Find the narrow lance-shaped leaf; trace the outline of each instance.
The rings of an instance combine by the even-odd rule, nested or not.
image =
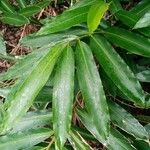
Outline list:
[[[145,70],[137,73],[136,76],[137,77],[139,81],[144,82],[150,82],[150,68],[149,70]]]
[[[88,11],[90,7],[91,6],[84,6],[86,7],[79,8],[72,10],[69,11],[69,10],[66,11],[62,14],[58,16],[54,19],[48,23],[43,27],[41,28],[37,34],[39,35],[53,33],[64,30],[73,26],[74,25],[76,25],[83,22],[86,22],[87,18]]]
[[[38,6],[42,9],[49,5],[52,0],[46,0],[42,1],[36,4],[35,6]]]
[[[146,125],[145,128],[148,133],[150,139],[150,123]]]
[[[79,117],[81,121],[84,125],[93,135],[96,139],[104,145],[107,149],[112,150],[135,150],[135,148],[130,144],[132,143],[129,143],[128,139],[127,139],[119,132],[115,129],[114,130],[111,126],[109,136],[107,140],[104,140],[103,138],[96,128],[97,127],[93,124],[91,115],[84,111],[79,110],[78,111],[77,110]]]
[[[77,70],[77,74],[80,87],[87,109],[92,116],[92,120],[98,131],[102,136],[106,140],[109,134],[109,113],[107,104],[103,88],[98,71],[95,63],[94,60],[91,50],[88,46],[88,45],[82,42],[78,42],[76,50],[76,56]]]
[[[26,3],[25,0],[17,0],[18,3],[21,8],[25,8],[26,7]]]
[[[24,16],[29,17],[30,17],[37,13],[41,11],[41,8],[38,6],[29,6],[27,7],[26,7],[20,10],[18,13]]]
[[[0,96],[4,98],[6,98],[9,93],[11,89],[12,88],[0,88]]]
[[[98,2],[94,3],[89,10],[87,20],[88,27],[90,32],[92,32],[96,30],[100,22],[103,17],[104,13],[108,10],[109,5],[106,3],[102,1],[96,1]]]
[[[46,111],[30,112],[27,113],[16,125],[13,129],[14,130],[10,131],[11,135],[13,133],[22,132],[26,130],[33,129],[34,129],[38,127],[42,127],[47,125],[51,125],[52,119],[52,112],[49,111],[51,110],[46,110]]]
[[[103,1],[101,0],[84,0],[76,2],[73,6],[68,9],[71,10],[84,7],[86,6],[90,6],[99,1]]]
[[[138,121],[138,120],[133,117],[133,116],[120,106],[109,100],[108,102],[109,106],[111,121],[120,128],[128,133],[132,135],[137,139],[148,140],[148,138],[149,138],[147,133],[145,129]]]
[[[6,55],[6,48],[4,40],[1,34],[0,35],[0,54]]]
[[[14,7],[10,4],[8,0],[2,0],[0,1],[0,5],[6,12],[13,13],[11,14],[15,13],[15,11]]]
[[[115,15],[117,16],[117,19],[118,17],[120,21],[124,24],[132,28],[134,27],[137,22],[140,18],[141,17],[137,16],[138,15],[131,12],[123,10],[119,10]],[[136,30],[146,36],[150,37],[150,27],[145,27],[147,28],[140,28]]]
[[[124,24],[132,28],[134,27],[136,23],[139,19],[139,17],[135,14],[134,14],[131,12],[124,10],[120,10],[115,14],[118,19]]]
[[[23,44],[25,46],[29,46],[33,48],[37,48],[42,47],[45,45],[47,45],[51,43],[56,43],[60,41],[69,39],[74,38],[75,38],[77,34],[78,37],[78,34],[81,35],[79,34],[83,35],[87,33],[87,31],[80,29],[78,30],[72,30],[69,32],[70,31],[65,32],[52,34],[44,35],[37,36],[33,35],[28,35],[30,36],[25,37],[21,40],[21,44]]]
[[[64,50],[60,59],[58,62],[57,67],[56,74],[54,78],[53,98],[53,127],[56,140],[56,146],[58,149],[62,149],[64,144],[65,143],[70,129],[72,116],[73,97],[74,89],[74,56],[72,48],[69,46],[67,46]]]
[[[52,101],[52,87],[44,86],[43,88],[38,95],[35,100],[35,102],[40,103],[47,103]]]
[[[29,148],[39,143],[44,141],[46,139],[50,137],[53,133],[53,131],[49,129],[39,128],[37,129],[35,129],[19,133],[11,134],[9,136],[9,134],[5,136],[1,136],[0,139],[0,149],[3,150],[9,150],[11,149],[16,150],[25,148]]]
[[[133,145],[139,150],[149,150],[150,148],[150,143],[148,143],[144,141],[140,140],[134,140],[134,141]]]
[[[150,1],[148,0],[143,1],[145,0],[142,0],[142,1],[138,3],[134,8],[133,6],[133,10],[132,8],[130,12],[135,14],[139,16],[140,17],[142,17],[146,12],[150,10]]]
[[[118,11],[123,9],[121,5],[120,0],[108,0],[109,3],[110,1],[110,9],[113,14],[117,12],[118,12]]]
[[[58,58],[61,53],[63,45],[65,44],[57,44],[59,45],[55,46],[48,51],[47,52],[41,59],[32,69],[32,70],[28,76],[24,77],[24,78],[21,83],[19,81],[19,86],[17,83],[15,86],[8,95],[6,103],[4,104],[5,106],[5,114],[2,119],[1,126],[0,131],[1,129],[1,133],[4,133],[12,128],[17,122],[25,113],[30,107],[32,105],[33,101],[39,92],[45,84],[49,77]]]
[[[107,41],[104,37],[100,36],[93,36],[91,39],[91,45],[92,49],[96,55],[97,58],[103,68],[106,73],[118,88],[128,97],[130,101],[134,102],[134,104],[140,107],[145,107],[145,97],[144,92],[140,84],[133,73],[127,65],[123,60],[117,53],[113,48]]]
[[[78,132],[74,131],[70,131],[69,142],[71,143],[75,150],[92,150],[92,149],[88,143],[86,143],[86,142]]]
[[[37,146],[33,146],[33,147],[25,149],[22,150],[44,150],[48,147]]]
[[[136,24],[135,23],[134,29],[147,27],[150,26],[150,11],[146,12],[144,16],[140,18]]]
[[[8,71],[0,74],[0,79],[1,81],[15,79],[22,78],[29,73],[31,69],[30,67],[32,64],[32,67],[37,64],[34,62],[38,62],[41,57],[41,55],[44,55],[45,51],[43,51],[40,49],[35,52],[37,53],[32,53],[22,58],[22,57],[19,58],[15,60],[15,64],[8,69]]]
[[[146,57],[150,57],[150,48],[149,50],[150,45],[150,41],[146,38],[139,35],[135,33],[133,33],[123,29],[115,27],[109,27],[111,28],[107,28],[104,32],[104,35],[112,42],[125,49],[132,53]]]
[[[8,13],[10,14],[4,14],[1,18],[0,16],[0,20],[4,23],[17,26],[21,26],[25,24],[28,24],[29,22],[28,18],[25,17],[25,16],[18,14],[14,14]]]

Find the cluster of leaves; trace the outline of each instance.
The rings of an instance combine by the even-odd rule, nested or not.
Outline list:
[[[145,124],[141,124],[138,117],[130,113],[131,106],[136,108],[146,109],[150,108],[150,95],[142,87],[140,82],[150,82],[150,71],[149,67],[150,47],[150,28],[149,24],[148,11],[150,7],[150,1],[144,0],[129,11],[124,10],[121,5],[122,0],[111,0],[107,3],[102,0],[82,0],[72,6],[62,14],[51,20],[46,20],[45,24],[38,32],[23,38],[20,42],[22,45],[32,47],[33,53],[15,60],[15,65],[11,67],[8,71],[0,75],[1,85],[0,94],[4,101],[1,105],[0,134],[1,132],[0,143],[0,149],[7,150],[11,149],[15,150],[22,149],[43,150],[53,149],[60,150],[65,149],[88,150],[93,149],[87,141],[95,143],[100,143],[109,150],[148,150],[150,146],[149,138],[150,128],[149,120]],[[113,99],[118,99],[125,104],[117,103]],[[108,13],[112,18],[107,19]],[[3,55],[7,59],[11,60],[11,58]],[[56,144],[53,148],[53,141]],[[75,123],[75,118],[79,124]],[[104,14],[107,16],[103,19]]]
[[[16,26],[22,26],[22,25],[30,23],[30,21],[34,22],[38,23],[37,22],[32,16],[38,13],[44,8],[50,4],[50,0],[43,0],[45,1],[35,3],[35,2],[31,0],[32,1],[27,2],[26,0],[17,0],[17,4],[16,5],[12,5],[8,0],[1,0],[0,3],[0,16],[1,14],[0,20],[4,23]]]

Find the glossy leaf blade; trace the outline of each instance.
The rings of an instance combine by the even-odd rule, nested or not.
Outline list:
[[[70,10],[64,12],[64,13],[59,16],[58,16],[50,22],[45,25],[45,26],[41,28],[39,32],[37,34],[39,35],[53,33],[67,29],[73,26],[74,25],[76,25],[83,22],[86,22],[87,18],[88,11],[90,7],[88,6],[84,6],[86,7],[79,8],[72,10],[68,11]]]
[[[92,32],[96,30],[100,22],[103,17],[105,12],[108,10],[109,6],[108,4],[102,1],[96,1],[98,2],[91,6],[91,8],[89,10],[87,20],[87,24],[90,32]]]
[[[21,8],[25,8],[26,7],[26,3],[25,0],[17,0],[18,3]]]
[[[8,13],[10,14],[4,14],[1,18],[0,16],[0,20],[4,23],[17,26],[21,26],[25,24],[28,24],[29,22],[28,18],[25,17],[25,16],[18,14],[12,14]]]
[[[138,139],[147,140],[149,138],[147,133],[144,127],[139,123],[137,119],[136,119],[129,113],[127,111],[117,104],[114,103],[109,100],[108,105],[109,103],[109,106],[111,121],[120,128],[128,133],[132,135],[136,138]]]
[[[11,135],[1,136],[0,139],[0,149],[5,150],[9,150],[11,149],[16,150],[25,148],[29,148],[41,142],[50,137],[53,133],[54,132],[48,129],[40,128],[38,129],[36,129],[20,133],[16,133]]]
[[[74,32],[69,34],[69,32],[65,33],[58,33],[54,34],[42,35],[38,36],[32,35],[30,37],[30,35],[22,39],[20,43],[24,45],[25,46],[29,46],[33,48],[45,47],[43,46],[48,45],[54,43],[55,43],[66,40],[66,41],[69,40],[77,38],[77,35],[76,37]],[[82,33],[85,34],[85,31],[81,30],[77,30],[76,32],[78,33]]]
[[[136,77],[137,77],[139,81],[144,82],[150,82],[150,70],[145,70],[140,72],[139,71],[136,75]]]
[[[140,18],[141,17],[137,16],[138,15],[131,12],[123,10],[119,10],[115,15],[117,16],[122,23],[132,28],[134,27],[137,22]],[[137,31],[148,37],[150,37],[150,27],[145,27],[147,28],[141,28],[137,29]]]
[[[94,60],[91,50],[88,46],[88,45],[82,42],[79,42],[76,49],[76,56],[77,70],[77,74],[80,87],[82,94],[84,98],[85,104],[89,112],[92,116],[92,120],[98,131],[102,136],[105,139],[107,139],[109,132],[109,115],[108,108],[103,88],[98,71],[95,63]]]
[[[0,35],[0,54],[6,55],[6,48],[4,40],[1,34]]]
[[[150,123],[146,125],[145,128],[148,133],[150,139]]]
[[[73,146],[75,150],[92,150],[92,148],[90,146],[90,144],[89,146],[87,142],[86,144],[86,142],[81,136],[78,132],[74,131],[70,131],[70,135],[69,140],[72,145]]]
[[[134,27],[136,23],[139,19],[139,17],[135,14],[134,14],[131,12],[123,10],[119,10],[115,15],[117,16],[117,19],[118,17],[120,21],[126,25],[132,28]]]
[[[104,32],[104,34],[110,41],[127,50],[132,53],[146,57],[150,57],[150,48],[149,50],[150,45],[150,41],[148,39],[141,36],[135,33],[130,32],[124,29],[119,28],[115,27],[110,27],[112,28],[107,28]]]
[[[111,126],[109,136],[107,140],[104,140],[103,138],[96,128],[97,127],[93,124],[91,115],[84,111],[79,110],[77,111],[80,119],[84,125],[93,135],[96,139],[104,145],[107,149],[112,150],[135,150],[135,149],[127,139],[128,138],[126,138],[119,132],[115,129],[114,130]]]
[[[73,6],[68,9],[71,10],[84,7],[87,6],[91,6],[97,2],[99,1],[103,1],[101,0],[84,0],[76,2]]]
[[[12,134],[13,133],[22,132],[30,129],[34,129],[38,127],[42,127],[46,125],[50,125],[52,123],[50,123],[52,120],[52,112],[48,112],[51,110],[47,110],[47,111],[29,112],[17,123],[17,124],[10,133]]]
[[[45,0],[43,1],[42,1],[36,4],[35,6],[37,6],[41,8],[42,9],[48,6],[52,0]]]
[[[144,16],[140,18],[136,24],[135,23],[134,29],[142,28],[150,26],[150,18],[149,20],[150,16],[150,11],[148,11]]]
[[[108,0],[109,3],[110,1],[110,9],[113,14],[119,11],[120,10],[122,10],[122,7],[120,3],[120,0]]]
[[[5,105],[5,114],[2,119],[1,128],[1,132],[4,133],[11,129],[25,113],[30,107],[32,104],[35,98],[39,92],[45,84],[49,77],[58,58],[61,53],[63,45],[64,44],[57,44],[59,45],[55,46],[46,53],[41,59],[32,69],[32,70],[28,76],[24,77],[24,78],[21,83],[15,85],[15,87],[11,91],[8,96]]]
[[[91,38],[91,46],[94,53],[95,53],[98,60],[106,73],[118,88],[128,97],[130,101],[134,102],[134,104],[140,107],[145,107],[145,97],[144,92],[140,84],[133,73],[127,65],[123,60],[117,53],[113,48],[107,41],[104,37],[100,36],[95,36]]]
[[[26,7],[20,10],[19,13],[20,14],[27,17],[30,17],[37,13],[41,11],[41,8],[37,6],[29,6],[27,7]]]
[[[142,17],[146,12],[150,10],[150,1],[145,1],[143,0],[140,2],[134,7],[133,8],[130,12],[131,12],[139,16],[140,17]]]
[[[43,103],[47,102],[47,103],[52,101],[52,87],[44,86],[38,95],[35,100],[35,102],[39,103]]]
[[[64,144],[66,140],[70,129],[72,116],[73,97],[74,89],[74,56],[72,48],[69,46],[67,46],[64,50],[60,59],[57,65],[57,69],[56,74],[54,78],[53,100],[53,126],[54,132],[56,139],[56,147],[58,147],[58,149],[62,149]]]
[[[15,11],[14,7],[10,4],[8,0],[1,0],[0,3],[0,5],[5,11],[11,13],[9,14],[13,13],[11,14],[15,13]]]

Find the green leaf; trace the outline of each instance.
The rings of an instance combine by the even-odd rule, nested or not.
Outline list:
[[[86,144],[86,142],[81,136],[78,132],[74,131],[70,131],[70,135],[69,140],[72,145],[73,146],[75,150],[92,150],[92,148],[90,146],[90,144],[89,146],[87,142]]]
[[[104,140],[102,136],[98,131],[96,128],[96,127],[93,123],[91,115],[90,115],[84,111],[79,110],[77,111],[80,118],[80,119],[86,128],[92,133],[94,137],[106,147],[110,150],[135,150],[135,148],[130,144],[132,143],[129,143],[128,139],[127,139],[119,132],[115,129],[114,129],[111,127],[108,139],[106,140]]]
[[[118,17],[116,18],[120,18],[118,19],[126,25],[132,28],[134,27],[136,23],[139,19],[139,17],[135,14],[134,14],[131,12],[124,10],[119,10],[115,15]]]
[[[32,53],[27,55],[28,56],[20,57],[16,58],[15,62],[16,63],[7,70],[9,71],[0,74],[0,80],[2,81],[6,80],[17,79],[19,80],[23,78],[30,73],[31,69],[30,68],[31,64],[33,68],[36,64],[35,62],[39,62],[40,58],[46,53],[47,53],[48,49],[49,49],[54,45],[49,45],[49,46],[42,48],[38,49],[37,51],[33,52]]]
[[[90,6],[100,1],[103,1],[101,0],[84,0],[76,2],[73,6],[69,8],[69,11],[74,9],[81,8],[86,6]]]
[[[137,139],[148,140],[149,138],[147,132],[143,126],[139,123],[137,119],[136,119],[129,113],[124,109],[117,104],[116,104],[113,102],[109,100],[108,102],[109,106],[111,121],[114,122],[112,123],[128,133],[132,135]]]
[[[38,62],[35,62],[36,65],[32,66],[32,68],[29,74],[22,79],[20,83],[19,81],[13,88],[9,94],[6,101],[5,106],[5,114],[2,119],[1,128],[1,133],[4,133],[11,129],[26,112],[30,107],[32,104],[34,99],[35,99],[39,92],[45,84],[49,77],[57,60],[61,53],[62,49],[64,46],[64,44],[57,44],[59,45],[55,46],[45,53]]]
[[[120,0],[108,0],[109,3],[110,1],[110,9],[113,14],[114,14],[120,10],[122,10],[122,6],[121,5]]]
[[[35,146],[30,148],[24,149],[22,150],[45,150],[47,148],[45,147],[39,146]]]
[[[146,12],[150,10],[150,1],[149,0],[147,1],[142,0],[141,2],[140,2],[134,7],[133,8],[130,12],[135,14],[139,16],[140,17],[142,17]]]
[[[132,28],[134,27],[137,22],[140,18],[141,17],[137,16],[138,15],[131,12],[123,10],[119,10],[115,15],[117,16],[122,23]],[[140,28],[136,30],[146,36],[150,37],[150,27],[145,27],[147,28]]]
[[[64,144],[66,140],[70,129],[72,116],[73,99],[74,91],[74,56],[72,48],[69,46],[67,46],[64,50],[60,59],[57,65],[56,74],[54,78],[53,100],[53,104],[52,102],[53,108],[53,127],[56,140],[56,147],[58,147],[58,149],[62,149]]]
[[[69,40],[73,39],[72,40],[79,37],[75,36],[75,35],[81,33],[79,34],[84,34],[87,32],[84,30],[85,31],[81,30],[76,30],[77,33],[73,32],[74,33],[68,33],[70,32],[64,33],[64,32],[62,33],[52,34],[36,36],[37,35],[30,35],[24,38],[20,41],[21,44],[25,46],[29,46],[33,48],[37,48],[42,47],[51,43],[55,43],[65,40]]]
[[[38,129],[36,129],[24,132],[12,134],[12,135],[1,136],[0,139],[0,149],[3,150],[11,150],[9,149],[17,150],[25,148],[29,148],[41,142],[50,137],[53,133],[54,132],[48,129],[40,128]]]
[[[82,94],[84,98],[85,104],[88,110],[92,116],[92,120],[98,131],[100,133],[104,139],[108,139],[107,138],[109,134],[109,113],[107,104],[103,88],[98,71],[95,63],[94,60],[91,50],[88,46],[88,45],[82,42],[79,42],[76,49],[76,56],[77,70],[77,74],[80,87]]]
[[[4,98],[6,98],[9,92],[10,92],[10,88],[0,88],[0,96]]]
[[[0,59],[5,60],[7,60],[12,63],[15,63],[16,59],[17,61],[16,57],[9,55],[4,55],[0,53]]]
[[[12,12],[12,14],[16,13],[15,9],[14,8],[9,2],[8,0],[1,0],[0,2],[0,6],[7,12],[11,14]]]
[[[145,128],[148,133],[150,139],[150,123],[146,125]]]
[[[40,103],[41,102],[42,103],[47,102],[51,102],[52,100],[52,87],[44,86],[42,90],[40,92],[36,98],[36,101],[34,101]]]
[[[22,132],[26,130],[33,129],[38,127],[42,127],[46,125],[50,125],[50,123],[52,120],[52,111],[51,113],[48,109],[47,111],[32,112],[28,112],[17,124],[10,133],[12,134],[13,133]]]
[[[150,148],[150,143],[140,140],[135,140],[133,144],[134,144],[135,147],[139,150],[149,150]]]
[[[45,26],[41,28],[37,34],[39,35],[53,33],[67,29],[73,26],[74,25],[76,25],[83,22],[86,22],[87,18],[87,16],[90,6],[84,6],[86,7],[79,8],[72,10],[68,11],[70,10],[64,12],[64,13],[58,16],[50,22],[45,25]]]
[[[38,6],[30,6],[26,7],[20,10],[18,13],[26,17],[30,17],[36,14],[41,11],[41,8]]]
[[[26,3],[25,0],[17,0],[17,2],[21,8],[25,8],[26,7]]]
[[[102,1],[97,1],[99,2],[93,4],[89,10],[87,19],[87,23],[89,30],[89,32],[92,32],[96,30],[98,26],[106,11],[108,10],[109,6],[108,4]]]
[[[35,6],[37,6],[43,9],[44,8],[48,6],[52,0],[45,0],[43,1],[42,1],[36,4]]]
[[[121,91],[128,97],[130,101],[134,102],[134,104],[140,107],[145,107],[145,97],[144,92],[140,84],[133,73],[127,65],[123,60],[117,53],[113,48],[107,41],[104,37],[100,36],[93,36],[91,39],[91,45],[92,49],[96,55],[97,58],[104,70],[108,76]]]
[[[136,115],[136,118],[141,122],[146,123],[150,123],[150,116],[146,115]]]
[[[84,139],[93,141],[97,141],[94,137],[87,129],[75,126],[73,126],[72,129],[73,130],[79,133]]]
[[[132,53],[146,57],[150,57],[150,48],[149,50],[150,45],[150,41],[148,39],[141,36],[135,33],[130,32],[124,29],[115,27],[109,27],[111,28],[107,28],[104,32],[104,35],[112,42],[125,49]]]
[[[149,11],[145,13],[144,16],[141,17],[136,24],[135,23],[134,29],[142,28],[150,26],[150,18],[149,20],[150,16],[150,11]]]
[[[150,82],[150,68],[149,70],[145,70],[137,73],[136,76],[137,77],[139,81],[144,82]]]
[[[5,55],[6,55],[6,48],[4,40],[1,34],[0,35],[0,54]]]
[[[31,53],[33,54],[28,54],[30,55],[23,57],[25,58],[16,59],[16,60],[15,64],[8,69],[8,71],[0,74],[0,80],[2,81],[6,80],[15,79],[21,77],[21,78],[28,74],[30,69],[30,67],[28,67],[32,64],[33,66],[34,62],[35,62],[39,60],[41,56],[41,52],[39,55],[39,53],[35,54]]]
[[[10,14],[3,14],[2,18],[1,16],[0,19],[3,23],[4,23],[16,26],[21,26],[25,24],[28,24],[29,22],[29,21],[25,16],[18,14],[12,14],[8,13]]]

